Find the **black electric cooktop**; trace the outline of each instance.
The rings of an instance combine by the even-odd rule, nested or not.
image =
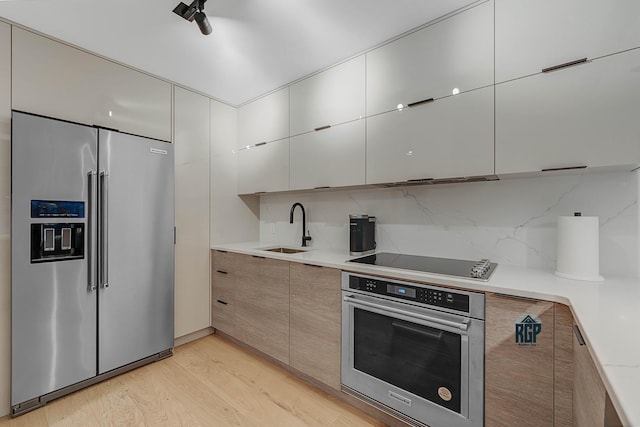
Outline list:
[[[457,277],[487,281],[497,266],[497,263],[491,263],[489,259],[477,260],[477,261],[410,255],[382,252],[347,261],[358,263],[423,272],[447,275]]]

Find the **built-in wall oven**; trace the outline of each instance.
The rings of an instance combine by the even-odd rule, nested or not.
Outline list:
[[[342,390],[347,392],[413,425],[428,425],[432,427],[482,426],[484,417],[484,294],[352,273],[342,272]]]

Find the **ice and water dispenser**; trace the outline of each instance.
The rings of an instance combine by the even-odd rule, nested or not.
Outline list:
[[[85,238],[85,202],[68,201],[31,200],[31,216],[32,220],[31,227],[31,263],[59,261],[84,258]]]

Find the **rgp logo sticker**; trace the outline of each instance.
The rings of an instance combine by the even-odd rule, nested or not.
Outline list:
[[[542,327],[542,323],[538,316],[526,314],[518,318],[515,324],[515,342],[519,345],[529,346],[536,345],[537,341],[537,336],[541,333]]]

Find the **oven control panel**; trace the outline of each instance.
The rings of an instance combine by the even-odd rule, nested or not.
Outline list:
[[[469,312],[469,295],[459,293],[447,289],[432,287],[425,285],[416,286],[412,285],[379,279],[349,275],[349,288],[351,289],[369,292],[413,301],[432,306],[440,307],[467,313]]]

